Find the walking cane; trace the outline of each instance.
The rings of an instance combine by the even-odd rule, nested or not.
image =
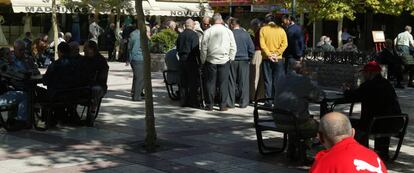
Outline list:
[[[201,100],[201,108],[204,109],[205,107],[205,101],[204,94],[203,83],[202,72],[203,74],[201,59],[200,61],[200,57],[197,57],[196,60],[197,60],[199,75],[200,88]]]

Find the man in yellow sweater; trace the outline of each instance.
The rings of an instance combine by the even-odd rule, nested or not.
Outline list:
[[[288,45],[286,31],[285,33],[284,29],[275,23],[275,18],[272,14],[268,14],[265,18],[265,22],[268,25],[263,26],[260,31],[260,44],[262,51],[263,62],[262,63],[262,71],[265,87],[265,98],[273,98],[274,94],[273,87],[279,76],[283,74],[283,65],[282,56],[284,52]],[[270,105],[270,102],[266,103],[266,104]]]

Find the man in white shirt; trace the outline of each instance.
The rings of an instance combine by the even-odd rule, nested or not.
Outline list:
[[[63,42],[66,42],[64,38],[63,39],[64,33],[63,32],[59,32],[58,35],[58,44],[56,45],[58,45]],[[49,45],[50,48],[54,48],[54,41],[52,41]]]
[[[405,55],[409,55],[409,48],[414,46],[413,36],[411,34],[412,29],[411,26],[405,26],[405,31],[399,34],[398,35],[395,39],[394,42],[397,47],[397,51],[402,54]]]
[[[103,33],[103,29],[95,22],[94,18],[91,18],[91,22],[92,22],[89,26],[90,40],[91,40],[97,43],[98,45],[98,38],[101,33]]]
[[[227,109],[228,90],[230,69],[230,61],[233,61],[235,57],[237,49],[234,37],[232,31],[224,26],[222,16],[219,14],[214,14],[213,19],[214,25],[209,28],[204,33],[201,46],[201,62],[205,65],[206,79],[205,83],[206,87],[206,109],[210,111],[213,109],[216,87],[217,85],[219,88],[219,92],[220,104],[219,102],[220,111],[226,111]]]

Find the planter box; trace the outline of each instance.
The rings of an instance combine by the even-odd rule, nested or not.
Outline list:
[[[151,56],[151,72],[161,72],[167,69],[165,63],[165,54],[152,53],[150,54]]]

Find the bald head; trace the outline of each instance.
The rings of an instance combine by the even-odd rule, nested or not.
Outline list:
[[[187,19],[185,23],[185,28],[188,29],[194,30],[195,23],[194,22],[192,19]]]
[[[319,135],[323,137],[328,148],[332,147],[335,143],[339,142],[345,138],[350,137],[354,135],[354,131],[351,125],[350,121],[348,117],[341,113],[336,112],[332,112],[325,115],[321,120],[319,126]]]

